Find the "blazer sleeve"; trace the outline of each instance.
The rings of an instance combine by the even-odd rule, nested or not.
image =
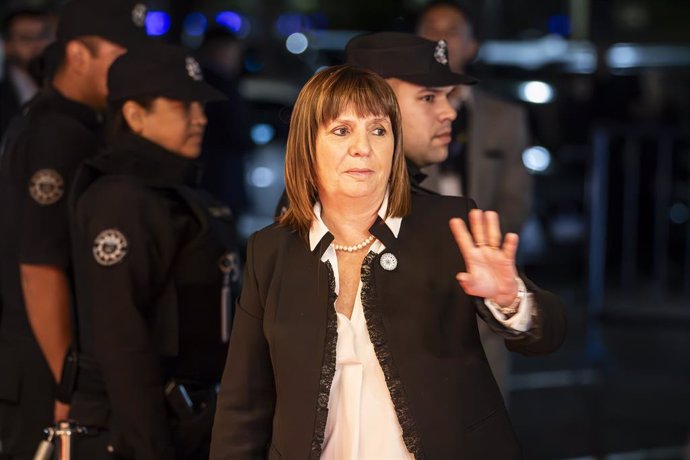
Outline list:
[[[521,274],[521,278],[524,282],[528,291],[532,296],[533,305],[532,322],[531,328],[523,333],[512,330],[501,324],[484,304],[483,301],[477,301],[477,309],[479,314],[492,330],[504,337],[506,347],[511,351],[519,352],[524,355],[538,355],[547,354],[557,350],[565,339],[566,331],[566,321],[563,304],[557,296],[540,288],[534,283]]]
[[[242,291],[236,306],[234,322],[228,355],[220,389],[212,436],[210,460],[231,459],[265,459],[272,436],[272,423],[276,398],[274,380],[269,347],[263,332],[263,322],[264,304],[259,287],[256,270],[256,234],[248,242],[246,266]]]

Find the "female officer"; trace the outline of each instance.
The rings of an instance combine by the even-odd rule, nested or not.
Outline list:
[[[107,429],[107,446],[102,447],[117,458],[184,459],[207,458],[216,386],[223,368],[230,325],[233,286],[240,274],[231,212],[196,187],[199,174],[197,163],[206,121],[202,103],[223,97],[204,82],[198,63],[180,48],[156,44],[127,53],[116,61],[109,72],[109,106],[113,136],[108,151],[85,164],[79,176],[73,199],[74,244],[80,325],[80,368],[90,369],[80,373],[70,415],[84,425]],[[99,380],[103,381],[108,409],[93,410]]]

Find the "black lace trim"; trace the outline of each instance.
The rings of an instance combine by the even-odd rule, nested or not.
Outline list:
[[[319,391],[317,401],[317,409],[314,433],[312,439],[310,459],[315,460],[320,459],[322,451],[328,414],[328,406],[331,388],[336,368],[337,326],[337,318],[334,305],[336,300],[334,273],[330,262],[326,262],[326,266],[328,271],[329,285],[328,303],[327,310],[327,322],[325,342],[325,349],[321,371],[319,386]]]
[[[408,451],[414,455],[416,460],[424,459],[421,441],[414,419],[409,408],[402,383],[388,346],[381,312],[376,306],[376,298],[375,279],[373,275],[373,265],[377,255],[371,251],[365,258],[362,265],[362,293],[361,298],[369,335],[379,362],[382,368],[392,401],[394,405],[397,417],[403,432],[403,439]]]

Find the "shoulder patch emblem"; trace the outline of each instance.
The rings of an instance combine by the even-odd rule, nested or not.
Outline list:
[[[145,4],[141,3],[137,3],[132,10],[132,22],[138,27],[143,27],[145,24],[147,13],[147,8]]]
[[[94,240],[92,251],[96,262],[103,266],[111,266],[116,264],[122,260],[126,255],[128,251],[128,243],[124,234],[116,229],[108,229],[101,232]]]
[[[437,62],[443,65],[448,65],[448,49],[447,44],[445,40],[438,40],[434,53],[434,57]]]
[[[31,178],[29,182],[29,192],[32,198],[40,205],[51,205],[60,200],[64,193],[64,181],[61,175],[55,169],[40,169]]]
[[[187,56],[185,60],[185,63],[188,76],[195,81],[203,81],[203,74],[199,63],[192,57]]]

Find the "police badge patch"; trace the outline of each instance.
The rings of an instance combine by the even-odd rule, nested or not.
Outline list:
[[[443,65],[448,65],[448,49],[447,44],[445,40],[439,40],[435,49],[434,53],[434,57],[436,61]]]
[[[203,76],[201,68],[198,62],[194,58],[190,57],[186,57],[185,63],[187,72],[189,77],[196,81],[203,81]]]
[[[134,7],[132,11],[132,20],[134,24],[138,27],[143,27],[145,24],[147,13],[147,8],[145,4],[141,3],[137,3]]]
[[[64,182],[62,177],[56,170],[50,169],[41,169],[32,176],[29,182],[29,192],[32,198],[39,204],[44,206],[53,204],[60,200],[64,193]]]
[[[126,238],[123,233],[115,229],[108,229],[103,231],[95,238],[93,246],[93,254],[96,262],[103,266],[111,266],[121,261],[126,255],[128,251],[128,243]]]

